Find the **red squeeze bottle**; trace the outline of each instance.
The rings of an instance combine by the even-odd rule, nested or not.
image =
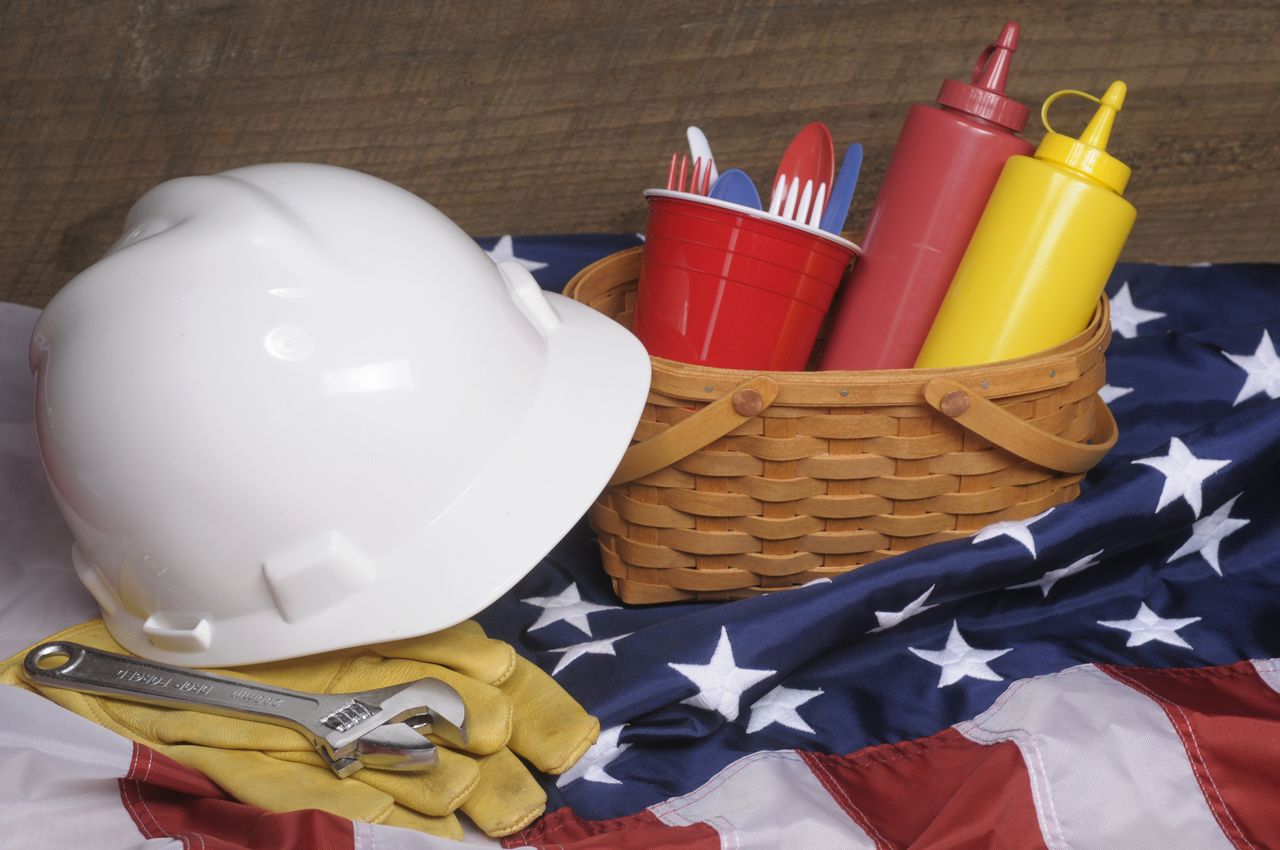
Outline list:
[[[1028,108],[1004,95],[1006,79],[1019,34],[1019,24],[1010,21],[976,61],[971,84],[949,79],[943,82],[936,105],[916,104],[909,111],[865,231],[862,254],[841,297],[819,366],[824,370],[862,370],[912,367],[1005,163],[1013,155],[1031,156],[1034,147],[1017,135],[1026,127]]]

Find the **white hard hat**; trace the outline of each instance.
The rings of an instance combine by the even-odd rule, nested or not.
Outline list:
[[[629,442],[647,394],[650,368],[643,346],[620,326],[580,304],[542,290],[518,262],[495,263],[445,215],[407,191],[363,173],[315,164],[274,164],[164,182],[131,209],[123,239],[55,296],[34,330],[30,358],[37,380],[36,427],[46,474],[75,539],[73,561],[117,641],[140,656],[190,666],[236,666],[433,632],[474,615],[527,573],[575,523],[608,480]]]

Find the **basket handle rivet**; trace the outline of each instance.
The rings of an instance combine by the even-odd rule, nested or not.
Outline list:
[[[848,397],[849,395],[849,390],[845,389],[840,391],[840,396],[843,397]]]
[[[714,391],[714,387],[712,385],[708,385],[704,387],[704,392],[709,393],[713,392]]]
[[[759,392],[753,389],[748,388],[739,391],[733,395],[732,405],[736,413],[744,417],[752,417],[758,415],[765,407],[764,399]]]
[[[964,391],[956,390],[945,394],[939,402],[939,408],[941,412],[950,417],[955,418],[966,412],[970,406],[970,399]]]

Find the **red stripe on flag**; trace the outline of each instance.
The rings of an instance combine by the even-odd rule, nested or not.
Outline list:
[[[1280,833],[1280,809],[1274,801],[1280,778],[1280,696],[1263,681],[1248,661],[1227,666],[1180,669],[1146,669],[1096,665],[1114,678],[1148,696],[1162,707],[1181,739],[1202,792],[1221,829],[1237,848],[1269,847]]]
[[[503,846],[508,848],[526,845],[548,848],[571,844],[574,850],[721,850],[720,836],[711,826],[701,823],[685,826],[668,826],[647,810],[628,816],[609,820],[591,821],[580,818],[566,807],[547,814],[533,826],[503,840]]]
[[[128,773],[118,782],[124,807],[145,838],[178,838],[184,847],[202,850],[354,850],[354,828],[351,821],[323,811],[313,810],[274,813],[235,801],[202,774],[144,746],[135,743]]]
[[[929,738],[870,747],[846,756],[802,753],[810,767],[842,809],[882,848],[1002,847],[1045,848],[1037,820],[1029,776],[1018,747],[1009,741],[991,745],[976,744],[950,728]]]

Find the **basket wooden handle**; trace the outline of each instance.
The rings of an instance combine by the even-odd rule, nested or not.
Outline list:
[[[779,389],[775,381],[767,376],[757,376],[744,381],[733,390],[683,421],[642,442],[631,445],[610,481],[609,486],[631,482],[671,465],[721,438],[768,407],[775,399]]]
[[[924,395],[930,406],[998,446],[1024,459],[1049,469],[1070,473],[1081,473],[1093,468],[1115,444],[1118,432],[1114,418],[1105,403],[1095,395],[1098,430],[1090,443],[1077,443],[1047,432],[1023,420],[975,392],[972,388],[948,378],[935,378],[926,385]]]

